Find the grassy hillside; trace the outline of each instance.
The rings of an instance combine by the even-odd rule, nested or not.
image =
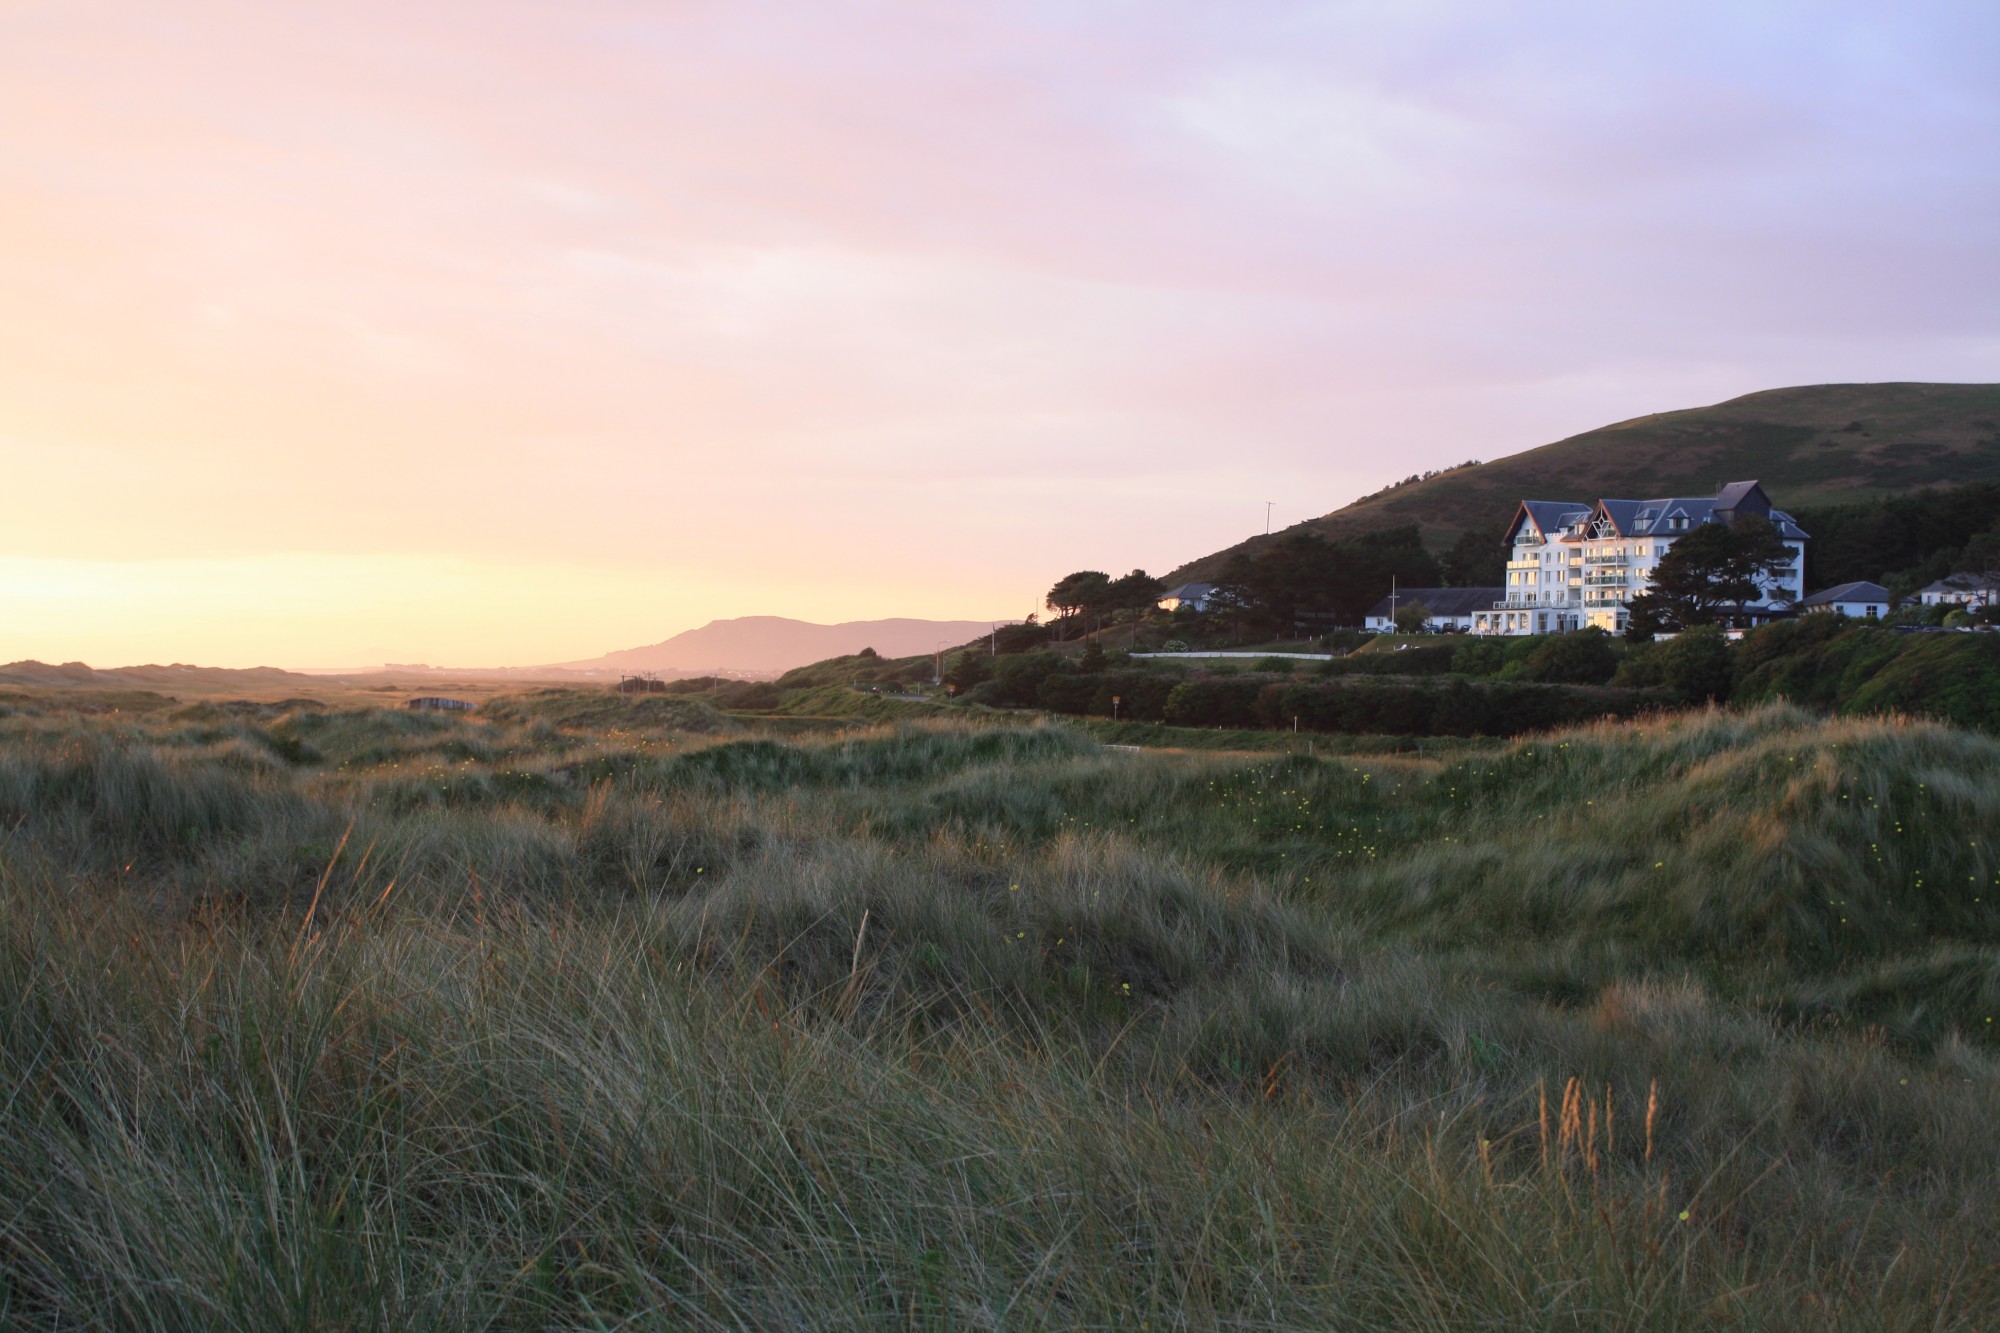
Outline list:
[[[1504,526],[1522,498],[1593,500],[1601,496],[1647,497],[1666,494],[1712,494],[1719,481],[1758,478],[1780,506],[1789,509],[1859,500],[1933,485],[2000,479],[2000,385],[1887,383],[1793,387],[1750,394],[1717,405],[1635,418],[1484,464],[1387,490],[1298,526],[1334,539],[1416,522],[1432,546],[1443,546],[1465,530]],[[1169,582],[1214,576],[1232,550],[1252,549],[1267,539],[1260,537],[1189,563],[1167,576]]]
[[[2000,1070],[1999,741],[1921,723],[1815,719],[1787,707],[1453,747],[1439,755],[1248,756],[1115,753],[1066,728],[932,723],[793,742],[715,730],[706,714],[585,717],[555,695],[461,717],[369,710],[183,710],[137,718],[4,706],[0,711],[0,1325],[10,1328],[1619,1328],[1988,1329],[2000,1324]]]

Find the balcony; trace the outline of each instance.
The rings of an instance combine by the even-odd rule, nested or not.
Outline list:
[[[1605,566],[1609,565],[1624,566],[1627,562],[1627,557],[1620,553],[1587,553],[1582,560],[1585,565]]]

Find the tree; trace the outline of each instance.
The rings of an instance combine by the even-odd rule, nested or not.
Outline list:
[[[1073,573],[1059,580],[1047,594],[1045,605],[1066,620],[1081,611],[1102,605],[1111,587],[1111,577],[1100,571],[1086,570]]]
[[[986,653],[970,648],[960,653],[948,669],[945,676],[946,681],[961,693],[992,678],[992,658]]]
[[[1987,585],[1977,593],[1977,605],[1991,607],[1995,600],[1993,585],[2000,580],[2000,521],[1993,528],[1972,537],[1965,545],[1962,558],[1967,571],[1980,577]]]
[[[1231,556],[1217,585],[1227,612],[1234,612],[1233,618],[1255,627],[1286,633],[1294,627],[1301,613],[1319,610],[1339,575],[1337,552],[1333,545],[1311,533],[1290,533],[1264,545],[1254,553],[1239,552]]]
[[[1670,629],[1668,609],[1655,594],[1647,593],[1633,597],[1627,605],[1627,620],[1625,634],[1627,641],[1634,644],[1650,643],[1660,633]]]
[[[1466,530],[1454,543],[1440,563],[1441,573],[1448,587],[1491,587],[1504,585],[1507,554],[1504,531],[1498,528]]]
[[[1758,599],[1776,567],[1789,561],[1793,554],[1772,524],[1758,515],[1746,515],[1729,524],[1707,523],[1680,537],[1654,567],[1649,592],[1633,599],[1627,614],[1642,617],[1655,629],[1681,629],[1715,622],[1728,606],[1740,617],[1744,604]]]
[[[1408,634],[1420,633],[1424,630],[1430,614],[1429,609],[1419,600],[1414,600],[1398,607],[1395,612],[1394,622],[1398,631]]]
[[[1134,569],[1130,573],[1110,581],[1107,590],[1107,609],[1141,609],[1154,605],[1164,590],[1163,582],[1149,575],[1142,569]]]
[[[1106,654],[1100,639],[1092,636],[1087,642],[1078,662],[1079,668],[1085,672],[1093,673],[1102,671],[1106,664]]]
[[[1395,586],[1435,586],[1440,571],[1436,561],[1423,547],[1415,524],[1332,543],[1309,532],[1294,532],[1231,556],[1217,582],[1217,595],[1210,605],[1220,607],[1225,622],[1248,628],[1289,634],[1303,618],[1330,619],[1339,624],[1359,625],[1369,609]]]

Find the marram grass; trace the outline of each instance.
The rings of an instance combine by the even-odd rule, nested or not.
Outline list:
[[[525,710],[495,722],[371,713],[109,722],[23,712],[0,720],[0,1326],[27,1328],[1988,1328],[2000,1323],[2000,1138],[1991,881],[2000,744],[1931,726],[1821,721],[1784,709],[1577,731],[1439,759],[1128,755],[1059,729],[936,725],[780,744],[758,736],[546,721]]]

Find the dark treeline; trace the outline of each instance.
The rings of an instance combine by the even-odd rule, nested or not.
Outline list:
[[[1294,531],[1231,555],[1218,576],[1202,622],[1209,628],[1233,638],[1249,635],[1289,636],[1303,629],[1317,633],[1336,626],[1355,626],[1396,586],[1497,586],[1502,583],[1506,554],[1502,527],[1465,532],[1441,558],[1424,548],[1418,526],[1411,524],[1334,541],[1307,531]],[[1048,592],[1045,604],[1056,617],[1051,627],[1060,638],[1076,623],[1087,629],[1101,626],[1117,614],[1148,610],[1166,588],[1142,569],[1116,578],[1097,570],[1077,571],[1061,578]]]
[[[1365,656],[1328,663],[1313,679],[1264,670],[1240,675],[1206,672],[1185,677],[1142,667],[1085,670],[1050,653],[999,659],[994,675],[970,696],[974,701],[1002,707],[1037,708],[1070,715],[1112,717],[1182,726],[1281,729],[1295,725],[1302,731],[1400,735],[1509,735],[1613,715],[1628,716],[1672,702],[1662,692],[1540,682],[1531,679],[1471,680],[1452,674],[1452,649],[1444,647],[1371,659]]]
[[[1807,545],[1808,588],[1822,588],[1859,580],[1878,581],[1902,597],[1935,580],[1967,568],[1967,545],[1980,535],[2000,533],[2000,483],[1976,482],[1954,487],[1846,505],[1814,507],[1795,511],[1800,526],[1812,536]]]
[[[1852,717],[1904,712],[2000,734],[2000,635],[1907,632],[1816,614],[1760,628],[1731,644],[1718,627],[1704,626],[1652,644],[1622,644],[1594,630],[1502,640],[1466,638],[1391,652],[1366,652],[1308,667],[1274,656],[1246,671],[1134,662],[1101,653],[1094,662],[1045,652],[961,659],[976,664],[961,693],[974,704],[1203,727],[1290,729],[1386,735],[1515,735],[1597,718],[1715,703],[1789,701]]]
[[[1356,626],[1392,586],[1437,586],[1444,574],[1436,558],[1423,547],[1417,526],[1408,525],[1334,542],[1310,533],[1290,533],[1253,551],[1232,554],[1217,582],[1217,604],[1212,612],[1232,626],[1255,632],[1289,633],[1302,623]]]

